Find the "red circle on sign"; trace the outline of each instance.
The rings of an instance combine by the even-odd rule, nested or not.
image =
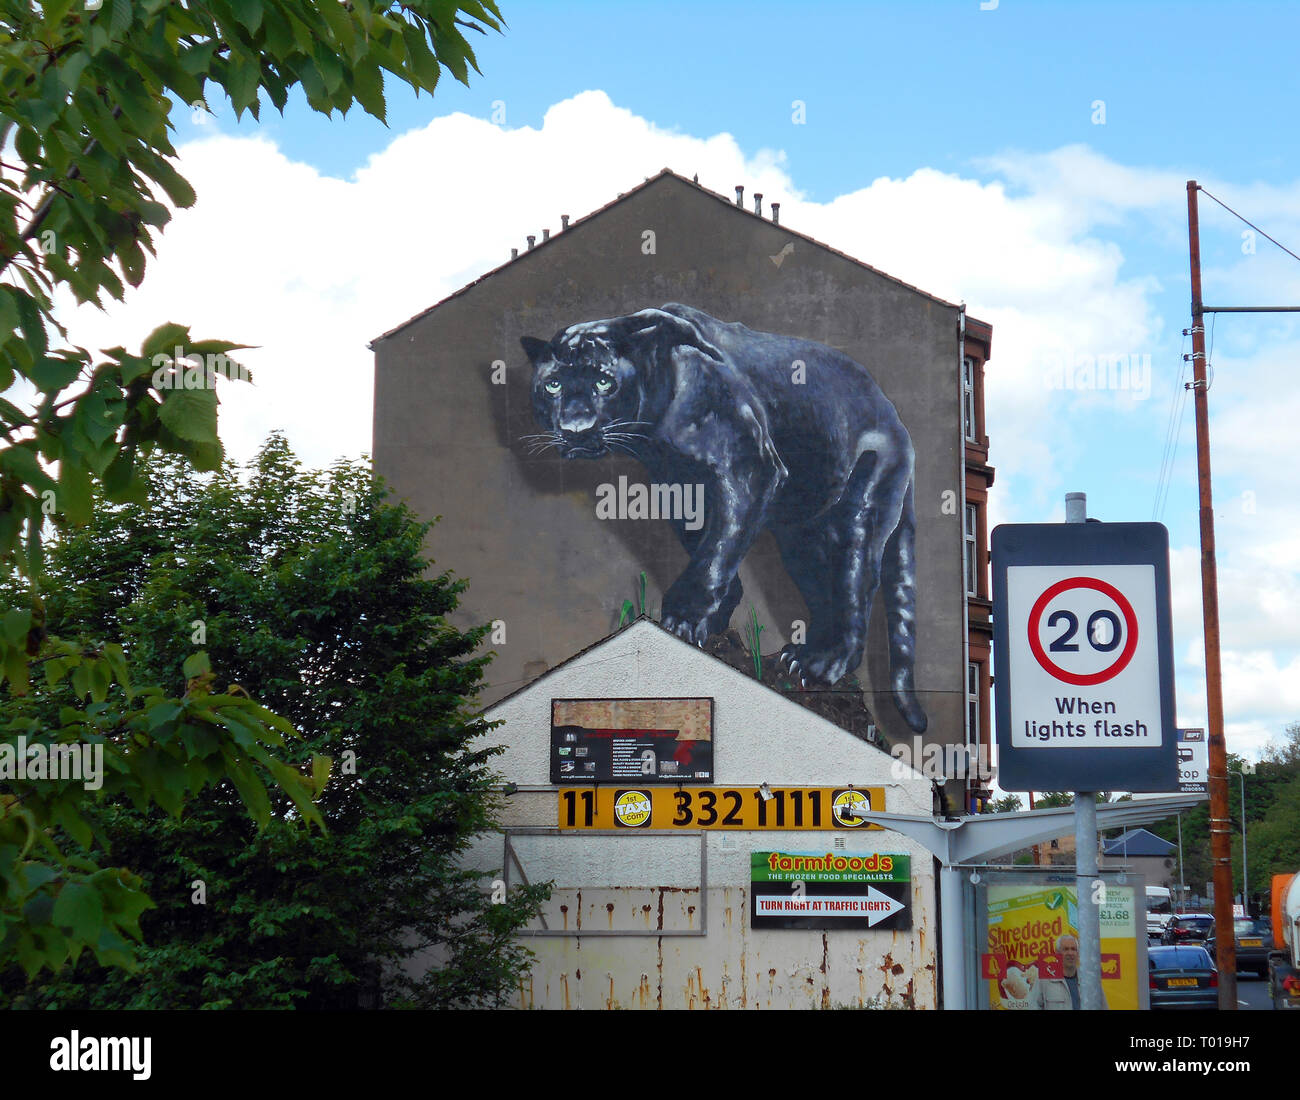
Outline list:
[[[1128,665],[1134,654],[1138,638],[1138,624],[1136,614],[1126,597],[1112,585],[1095,578],[1074,577],[1055,582],[1036,600],[1029,615],[1028,636],[1031,651],[1040,665],[1053,677],[1075,686],[1089,686],[1102,683],[1116,676]],[[1044,650],[1038,635],[1039,618],[1049,602],[1059,593],[1076,588],[1087,588],[1103,593],[1116,603],[1124,617],[1127,633],[1126,645],[1111,665],[1097,673],[1079,674],[1068,672],[1054,663]]]

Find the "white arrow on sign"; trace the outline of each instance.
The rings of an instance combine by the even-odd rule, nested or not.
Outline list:
[[[868,923],[871,927],[905,908],[904,904],[882,893],[868,885],[866,902],[868,906]]]

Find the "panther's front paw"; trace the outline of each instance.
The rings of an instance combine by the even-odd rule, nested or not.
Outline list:
[[[661,624],[665,629],[691,643],[702,647],[707,638],[726,629],[727,624],[719,601],[706,599],[703,595],[678,592],[673,586],[665,595]]]
[[[666,630],[695,645],[702,647],[710,633],[707,619],[689,619],[666,612],[662,615],[661,624]]]
[[[839,649],[820,648],[805,644],[793,644],[785,646],[779,655],[782,665],[799,678],[801,686],[806,687],[811,684],[830,686],[842,679],[860,663],[860,656],[854,661],[854,655]]]

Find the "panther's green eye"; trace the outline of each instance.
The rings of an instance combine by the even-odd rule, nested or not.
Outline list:
[[[544,389],[547,394],[554,396],[559,394],[562,389],[562,384],[557,380],[552,379],[544,383]]]
[[[614,378],[603,376],[596,381],[594,388],[597,395],[604,397],[608,396],[614,392],[616,385]]]

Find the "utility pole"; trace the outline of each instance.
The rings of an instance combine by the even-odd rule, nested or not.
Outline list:
[[[1237,1010],[1235,941],[1232,918],[1232,875],[1226,751],[1223,718],[1216,553],[1212,499],[1203,298],[1202,294],[1197,181],[1187,182],[1191,290],[1193,390],[1197,446],[1203,613],[1208,722],[1208,784],[1210,799],[1210,832],[1215,900],[1216,958],[1219,971],[1219,1008],[1225,1011]]]
[[[1193,389],[1196,421],[1200,518],[1202,584],[1207,692],[1211,847],[1215,901],[1216,949],[1220,970],[1220,1008],[1236,1011],[1235,948],[1231,912],[1232,901],[1231,828],[1229,815],[1226,746],[1223,724],[1217,580],[1211,486],[1204,316],[1211,313],[1300,313],[1300,306],[1206,306],[1202,298],[1198,206],[1198,192],[1203,191],[1194,179],[1187,182],[1191,286]],[[1300,257],[1206,190],[1207,196],[1295,259]]]

